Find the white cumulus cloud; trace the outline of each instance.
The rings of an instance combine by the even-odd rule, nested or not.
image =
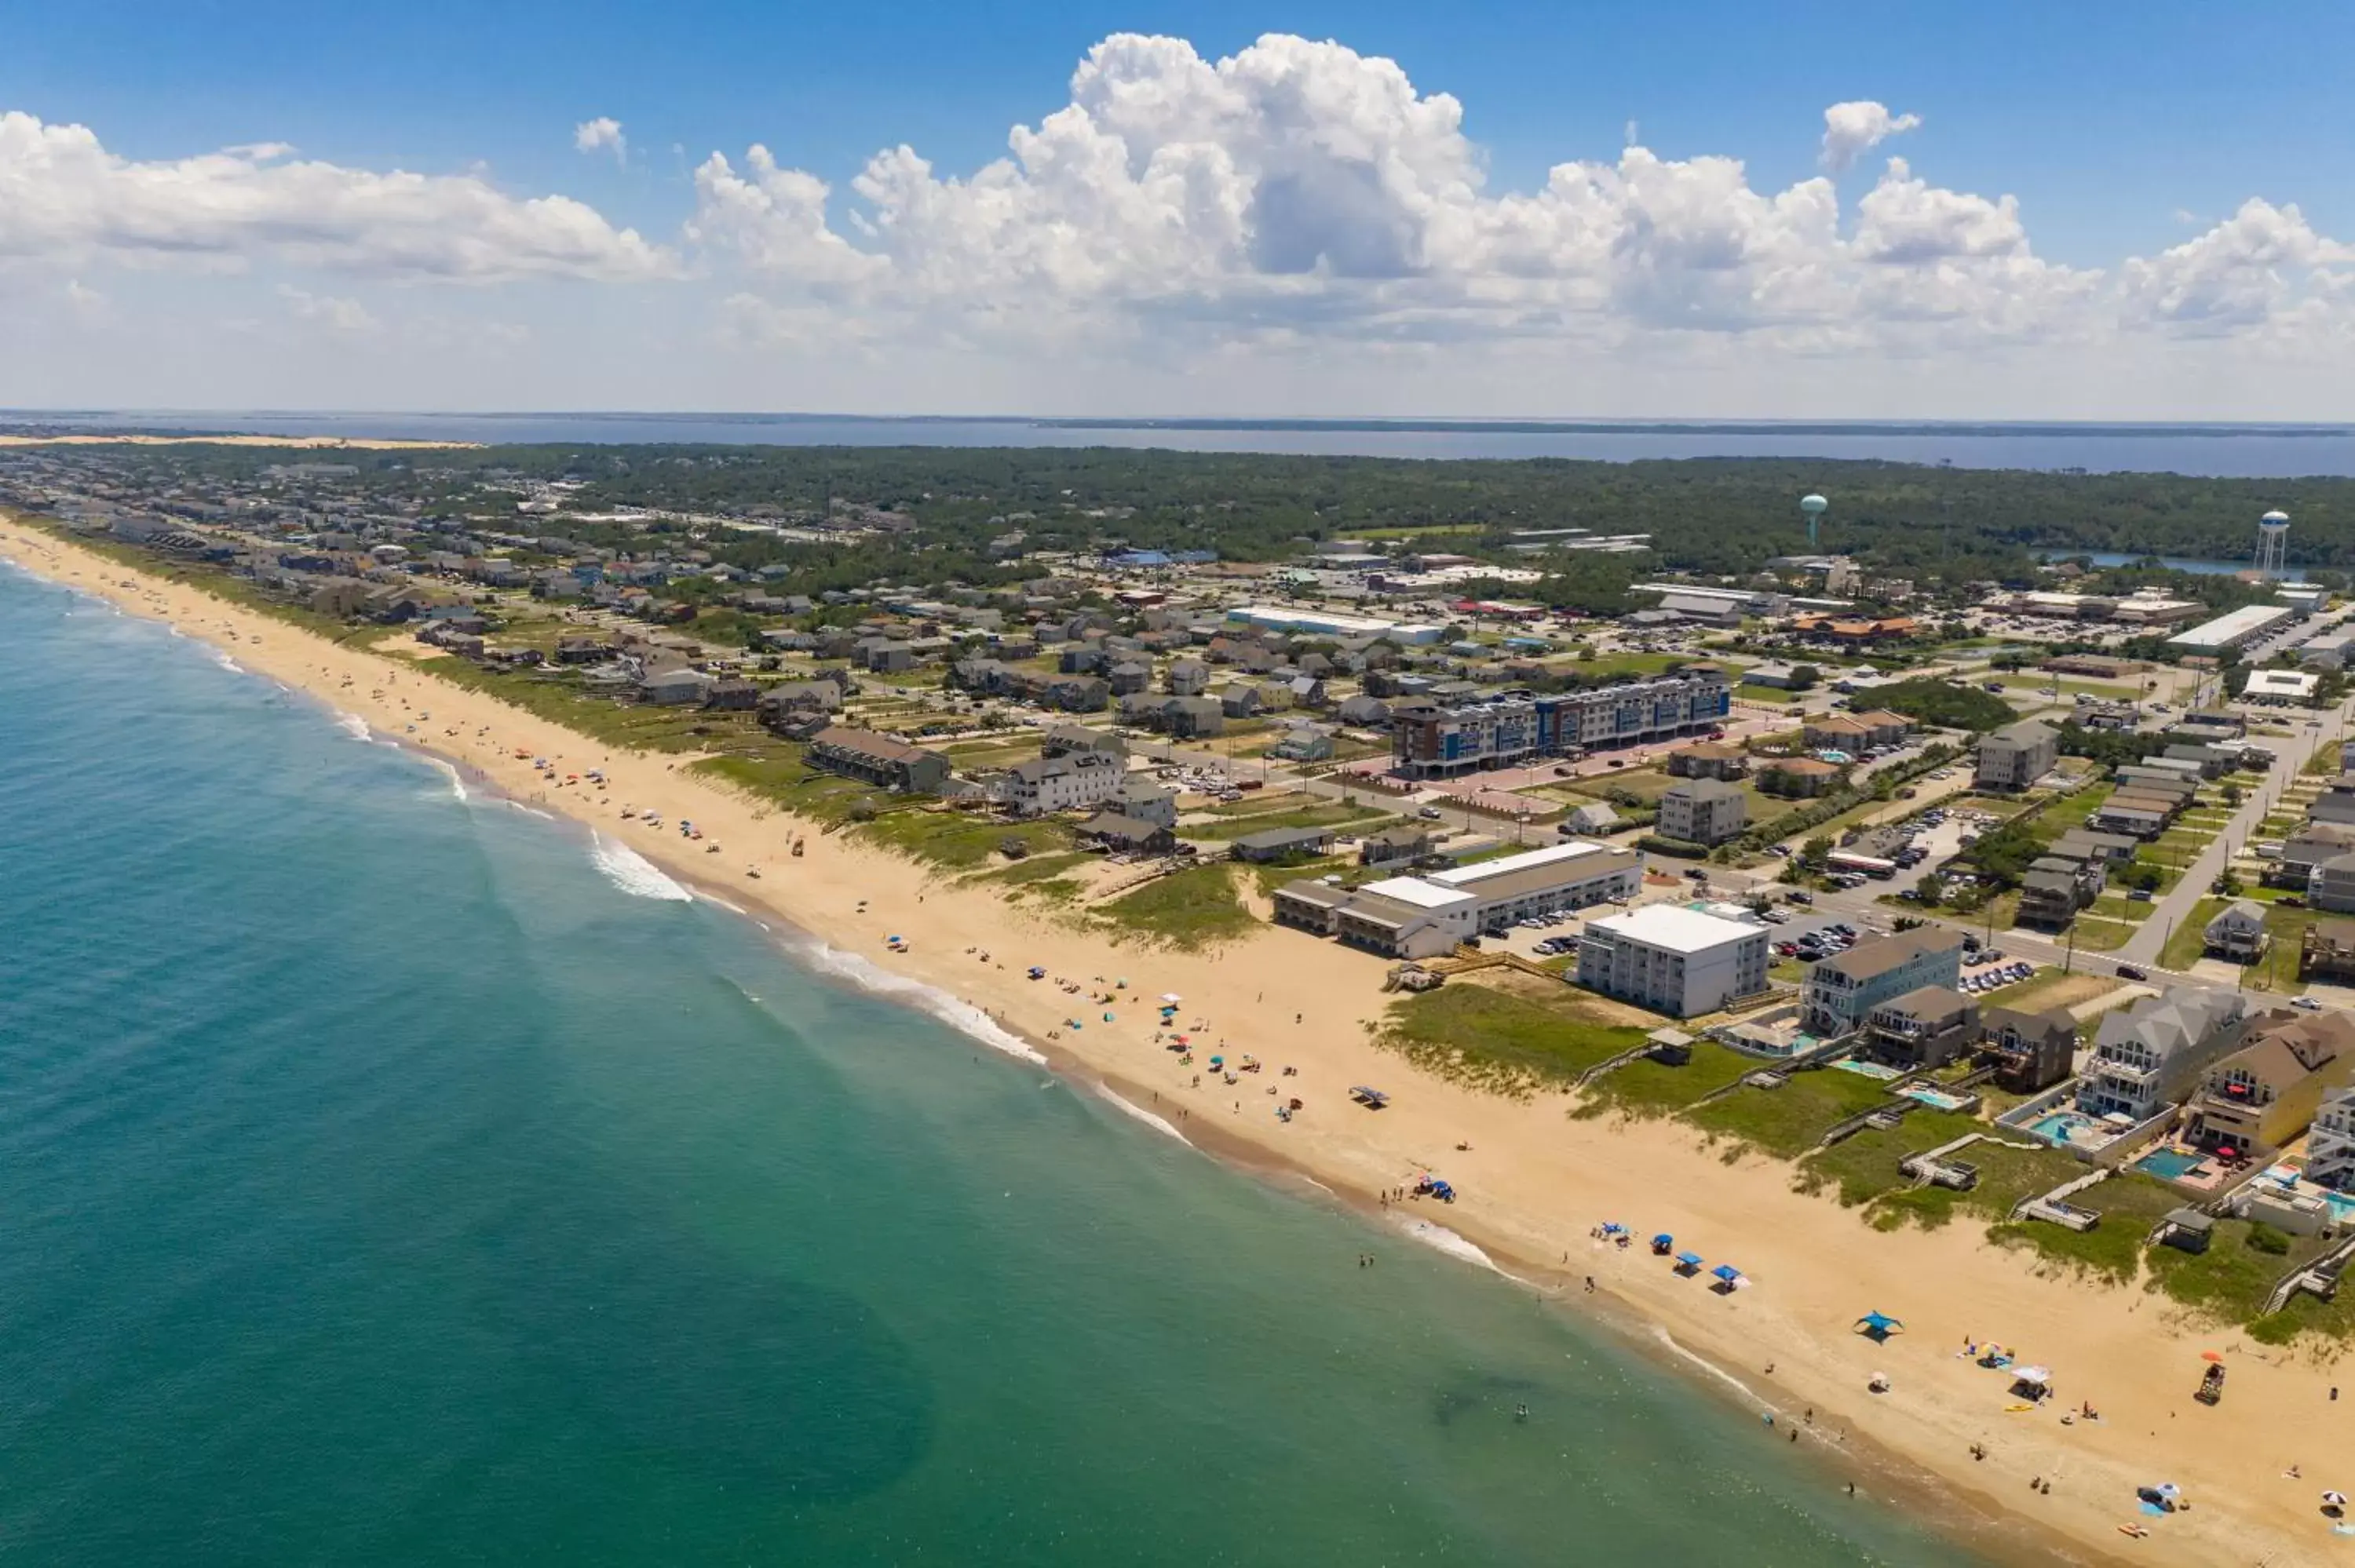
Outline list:
[[[169,161],[140,162],[112,154],[86,126],[48,124],[29,113],[0,113],[0,258],[69,259],[92,255],[150,264],[179,262],[240,268],[265,260],[387,277],[477,282],[560,277],[618,281],[665,276],[677,270],[677,258],[567,196],[511,196],[480,175],[440,175],[371,171],[295,158],[282,144],[240,147]]]
[[[621,122],[610,117],[601,116],[580,123],[575,127],[573,139],[576,151],[586,154],[610,151],[617,163],[627,163],[627,140]]]
[[[1894,114],[1882,103],[1872,101],[1849,101],[1832,105],[1824,111],[1825,125],[1820,152],[1821,165],[1834,175],[1847,171],[1865,153],[1890,137],[1919,128],[1923,121],[1914,113]]]
[[[275,291],[286,304],[290,314],[298,321],[317,325],[335,333],[357,336],[373,335],[382,330],[382,323],[357,300],[317,294],[283,283]]]

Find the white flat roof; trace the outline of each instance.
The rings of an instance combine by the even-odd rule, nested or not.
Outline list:
[[[1365,885],[1359,891],[1392,899],[1424,909],[1439,909],[1472,900],[1471,894],[1422,877],[1401,876]]]
[[[2303,696],[2312,694],[2318,687],[2319,677],[2314,674],[2286,671],[2260,670],[2250,673],[2244,690],[2247,694]]]
[[[1432,874],[1428,880],[1460,888],[1497,876],[1509,874],[1538,866],[1551,864],[1600,852],[1604,846],[1589,841],[1572,840],[1540,848]]]
[[[2237,638],[2253,634],[2290,617],[2295,613],[2290,607],[2282,605],[2253,604],[2238,609],[2168,639],[2169,645],[2201,646],[2220,646]]]
[[[1689,955],[1753,938],[1764,939],[1764,927],[1719,917],[1680,906],[1652,905],[1624,914],[1587,923],[1589,931],[1598,929],[1657,948]]]

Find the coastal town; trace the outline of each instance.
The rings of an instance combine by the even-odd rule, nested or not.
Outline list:
[[[1770,1161],[1870,1251],[1908,1230],[1971,1235],[2055,1277],[2151,1296],[2197,1331],[2328,1362],[2355,1333],[2355,744],[2347,741],[2346,594],[2277,573],[2215,573],[2229,607],[2057,559],[2023,582],[1906,580],[1833,551],[1773,555],[1738,577],[1678,570],[1639,535],[1563,529],[1308,539],[1272,561],[1130,545],[1106,517],[1082,548],[1036,517],[1005,516],[985,546],[999,581],[923,576],[815,587],[805,553],[884,543],[918,567],[922,528],[888,507],[836,500],[818,515],[615,512],[576,485],[489,471],[431,505],[388,499],[359,463],[285,452],[232,481],[95,449],[0,452],[0,507],[51,537],[414,673],[400,739],[452,757],[488,736],[650,855],[692,847],[700,881],[778,897],[795,863],[838,844],[904,862],[922,885],[986,896],[1008,920],[996,958],[1060,993],[1039,1043],[1070,1049],[1145,1000],[1026,954],[1022,929],[1079,938],[1143,970],[1249,951],[1259,968],[1318,975],[1334,1013],[1365,1020],[1348,1083],[1256,1075],[1241,1018],[1199,1019],[1172,993],[1150,1041],[1164,1094],[1263,1086],[1279,1141],[1308,1118],[1384,1118],[1440,1097],[1559,1103],[1576,1123],[1673,1131],[1698,1148]],[[607,789],[614,754],[652,758],[749,803],[749,823],[721,831]],[[1977,1346],[2022,1408],[2094,1419],[2071,1373]],[[566,752],[453,724],[427,687],[487,699],[581,739]],[[1470,1138],[1396,1176],[1469,1218],[1485,1200]],[[1566,561],[1629,562],[1631,609],[1605,615],[1548,600]],[[1774,1288],[1773,1273],[1708,1255],[1722,1295]],[[1700,1272],[1704,1255],[1655,1245],[1673,1277]],[[911,919],[886,957],[928,940]]]

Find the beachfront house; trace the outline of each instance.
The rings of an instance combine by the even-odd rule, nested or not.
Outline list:
[[[1712,1012],[1766,989],[1767,927],[1678,906],[1654,905],[1588,923],[1580,942],[1575,981],[1582,987],[1680,1018]]]
[[[2057,928],[2066,926],[2078,911],[2095,901],[2105,881],[2105,863],[2096,860],[2073,860],[2056,853],[2036,857],[2023,877],[2016,916],[2017,924]]]
[[[1975,1001],[1947,986],[1923,986],[1878,1005],[1866,1015],[1864,1051],[1871,1058],[1908,1072],[1943,1066],[1977,1045],[1980,1037],[1978,1007]]]
[[[2075,1021],[2065,1010],[2056,1008],[2040,1013],[1994,1006],[1984,1012],[1978,1060],[1995,1069],[1997,1086],[2011,1094],[2031,1095],[2062,1083],[2072,1072],[2078,1035]]]
[[[2209,1067],[2187,1109],[2185,1142],[2213,1153],[2246,1156],[2258,1150],[2278,1150],[2307,1128],[2327,1092],[2346,1087],[2355,1077],[2355,1021],[2343,1012],[2309,1013],[2279,1008],[2260,1016],[2243,1033],[2238,1048]]]
[[[2307,886],[2307,901],[2312,908],[2336,914],[2355,913],[2355,852],[2340,854],[2317,863],[2310,872]]]
[[[1719,779],[1699,779],[1679,782],[1667,789],[1659,798],[1657,825],[1662,835],[1693,843],[1714,845],[1741,834],[1746,824],[1746,799],[1740,788]]]
[[[1174,833],[1166,825],[1133,818],[1114,810],[1104,810],[1090,818],[1075,832],[1082,842],[1100,844],[1116,853],[1166,855],[1175,853],[1178,846]]]
[[[1848,951],[1821,959],[1809,968],[1803,989],[1801,1009],[1802,1027],[1824,1039],[1846,1035],[1862,1027],[1870,1012],[1883,1003],[1924,987],[1955,987],[1960,979],[1963,948],[1960,934],[1940,927],[1925,927],[1862,940]]]
[[[1264,830],[1239,837],[1229,846],[1231,859],[1252,863],[1270,863],[1295,858],[1305,859],[1321,857],[1331,851],[1336,832],[1335,828],[1312,826]]]
[[[2264,952],[2269,943],[2264,906],[2246,899],[2235,901],[2211,919],[2203,929],[2203,946],[2207,955],[2244,965],[2255,962]]]
[[[2326,1091],[2318,1104],[2309,1133],[2304,1175],[2315,1183],[2344,1192],[2355,1192],[2355,1087],[2342,1086]]]
[[[808,744],[805,759],[813,767],[851,777],[896,792],[937,793],[947,781],[951,766],[947,757],[866,730],[834,724],[818,732]]]
[[[2076,1107],[2090,1118],[2120,1117],[2132,1123],[2144,1121],[2183,1097],[2209,1065],[2233,1048],[2246,1003],[2239,993],[2179,986],[2103,1017],[2092,1056],[2077,1091]]]
[[[2026,720],[1994,731],[1981,739],[1975,771],[1975,783],[1981,789],[2011,791],[2028,789],[2056,765],[2058,758],[2058,732],[2035,720]]]
[[[1124,783],[1124,758],[1091,749],[1028,759],[1009,768],[1000,783],[999,795],[1007,808],[1018,815],[1038,816],[1063,810],[1092,809],[1117,795]]]
[[[1558,831],[1565,835],[1603,833],[1613,831],[1621,824],[1617,810],[1606,802],[1592,801],[1574,808],[1562,819]]]
[[[1107,804],[1127,817],[1175,830],[1178,815],[1176,797],[1170,790],[1143,779],[1129,779]]]
[[[2301,980],[2355,981],[2355,920],[2324,919],[2316,921],[2307,927],[2301,939],[2298,973]]]
[[[1427,828],[1412,823],[1401,823],[1361,837],[1359,844],[1360,864],[1374,865],[1419,863],[1435,850],[1438,842],[1436,834]]]

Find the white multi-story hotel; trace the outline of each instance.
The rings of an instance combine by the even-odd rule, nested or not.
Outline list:
[[[1588,923],[1580,943],[1576,982],[1585,988],[1681,1018],[1710,1012],[1765,989],[1769,943],[1767,927],[1678,906],[1655,905]]]

